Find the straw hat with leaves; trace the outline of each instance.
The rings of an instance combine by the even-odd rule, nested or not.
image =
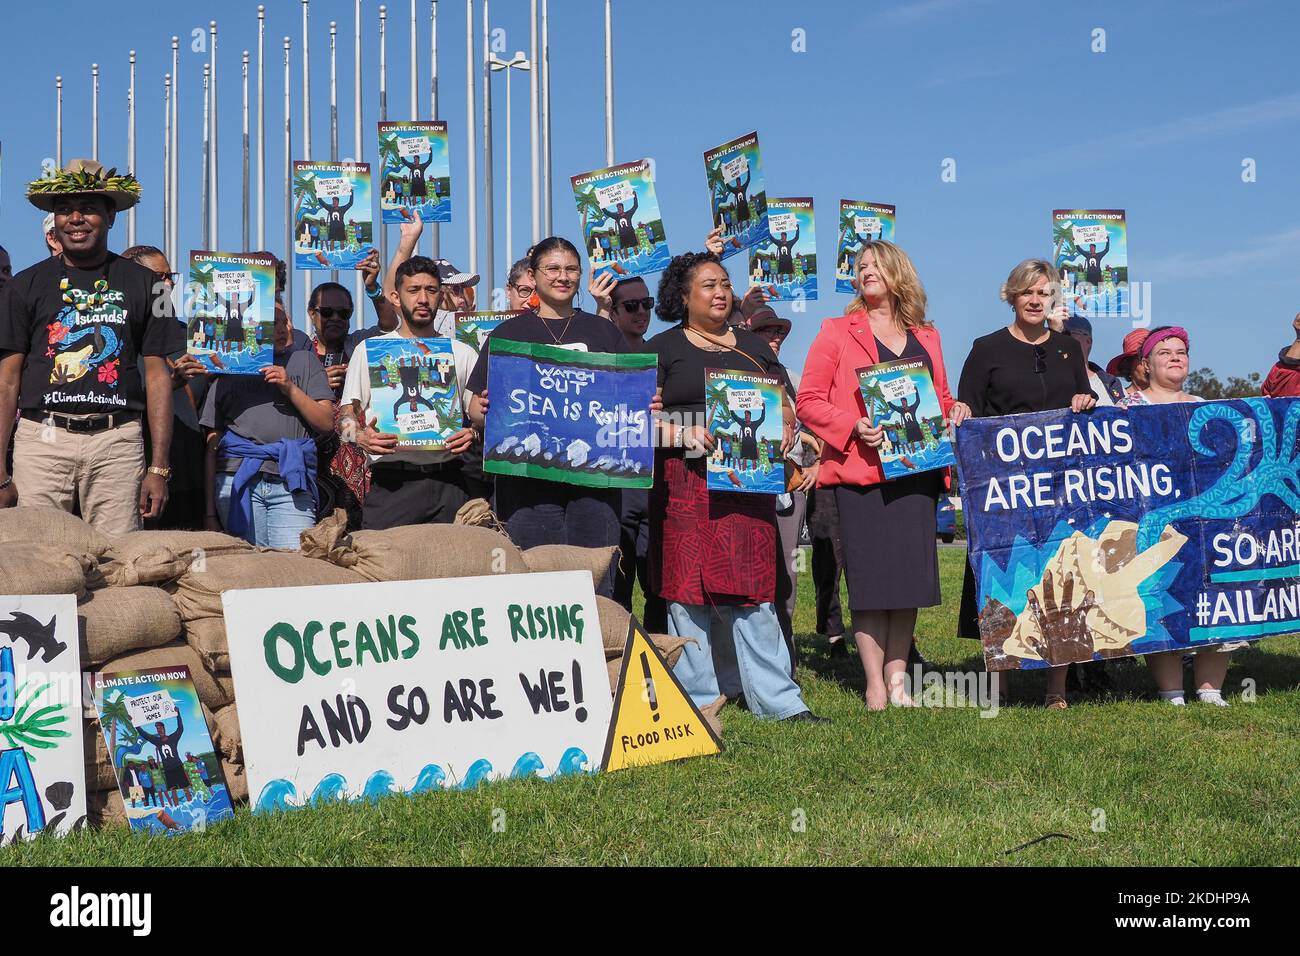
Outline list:
[[[53,211],[58,200],[73,196],[96,195],[103,196],[117,213],[128,209],[140,200],[141,185],[132,174],[118,175],[115,168],[106,170],[98,161],[87,159],[72,159],[65,168],[53,174],[28,183],[27,197],[34,206],[48,212]]]

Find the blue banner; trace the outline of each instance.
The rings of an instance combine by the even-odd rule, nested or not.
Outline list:
[[[956,430],[961,492],[985,658],[990,670],[1022,669],[1171,650],[1182,651],[1300,631],[1300,539],[1296,518],[1300,503],[1300,456],[1296,455],[1300,400],[1255,399],[1100,409],[1082,415],[1061,411],[969,420]]]
[[[488,362],[489,403],[485,427],[484,470],[488,473],[533,477],[591,487],[650,488],[654,481],[653,422],[649,408],[656,390],[657,358],[654,354],[619,354],[584,352],[554,346],[508,341],[492,336]]]

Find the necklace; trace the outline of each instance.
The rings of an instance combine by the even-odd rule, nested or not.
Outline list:
[[[721,340],[713,338],[712,336],[693,327],[685,325],[684,329],[689,334],[693,334],[711,344],[712,348],[705,346],[706,350],[718,352],[731,350],[731,346]]]
[[[106,275],[108,259],[101,265],[102,271],[101,277],[95,280],[93,284],[93,291],[89,292],[79,289],[74,289],[71,285],[67,270],[67,264],[60,255],[61,276],[59,286],[62,300],[65,304],[74,305],[77,311],[83,313],[90,309],[103,305],[109,285]],[[79,297],[72,295],[79,292]]]
[[[566,336],[574,317],[577,313],[575,309],[568,318],[564,327],[559,336],[555,335],[551,328],[551,321],[559,321],[557,320],[549,320],[539,316],[543,323],[544,327],[553,340],[555,345],[559,346],[563,344],[564,337]]]

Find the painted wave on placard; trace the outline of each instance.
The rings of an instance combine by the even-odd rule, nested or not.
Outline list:
[[[440,790],[471,790],[494,777],[494,767],[487,759],[478,759],[470,765],[463,778],[457,779],[437,764],[429,764],[422,768],[409,788],[399,787],[391,773],[380,769],[369,776],[358,794],[351,796],[347,781],[341,773],[331,773],[322,778],[305,798],[301,797],[293,783],[282,778],[273,779],[264,786],[253,807],[255,813],[268,813],[338,802],[360,803],[373,802],[385,796],[422,793]],[[596,772],[584,750],[578,747],[570,747],[565,750],[553,772],[546,775],[544,762],[535,752],[526,752],[519,757],[508,775],[510,779],[534,778],[552,780],[565,776]]]

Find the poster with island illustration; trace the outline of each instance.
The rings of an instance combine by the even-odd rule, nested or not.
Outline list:
[[[524,310],[506,310],[504,311],[460,311],[455,313],[455,335],[457,339],[473,348],[475,352],[479,352],[487,338],[497,327],[510,318],[520,314]]]
[[[190,268],[185,287],[187,349],[211,374],[254,374],[273,364],[276,269],[274,258],[268,254],[216,252],[197,250],[190,253]]]
[[[663,271],[671,260],[654,184],[652,163],[648,158],[573,176],[571,180],[588,258],[597,272],[611,272],[619,279],[635,276],[645,276]]]
[[[315,161],[294,161],[292,186],[293,206],[294,265],[297,270],[355,270],[371,251],[374,243],[370,167],[368,163],[339,163]]]
[[[877,450],[886,480],[955,464],[950,431],[945,423],[942,409],[928,365],[920,359],[898,359],[856,370],[864,406],[873,425],[885,428],[884,440]]]
[[[867,241],[876,240],[894,241],[896,229],[896,206],[889,204],[845,199],[841,199],[838,219],[835,291],[841,293],[854,294],[854,267],[857,255]]]
[[[1130,309],[1127,250],[1127,232],[1125,211],[1118,209],[1092,210],[1058,210],[1053,211],[1054,264],[1061,279],[1064,302],[1071,316],[1081,316],[1092,320],[1108,318],[1127,317]]]
[[[966,420],[956,431],[956,447],[975,598],[970,625],[975,614],[989,670],[1031,669],[1160,652],[1214,651],[1226,645],[1300,631],[1300,543],[1293,438],[1300,423],[1300,399],[1243,399],[1096,409],[1083,415],[1065,410]]]
[[[381,215],[383,224],[408,222],[418,218],[423,222],[450,222],[452,218],[452,201],[447,122],[436,121],[382,121],[378,123],[378,153],[381,161],[378,175]]]
[[[768,209],[758,136],[755,131],[704,152],[706,180],[709,191],[711,212],[714,227],[721,227],[724,246],[721,258],[725,259],[769,239]]]
[[[749,287],[762,287],[771,299],[779,301],[801,300],[812,301],[817,299],[817,265],[813,199],[809,197],[768,199],[769,239],[751,248],[749,255]]]
[[[777,377],[728,370],[705,369],[706,425],[714,440],[713,452],[706,458],[707,486],[710,491],[779,494],[785,491],[785,471],[782,453],[784,387]]]
[[[441,451],[450,437],[462,428],[463,419],[451,340],[444,338],[394,338],[374,337],[366,342],[370,392],[370,414],[376,418],[376,431],[399,436],[398,449],[405,450]]]
[[[187,665],[144,670],[99,672],[93,675],[94,699],[102,734],[115,772],[131,830],[172,835],[200,829],[233,816],[231,796]]]

